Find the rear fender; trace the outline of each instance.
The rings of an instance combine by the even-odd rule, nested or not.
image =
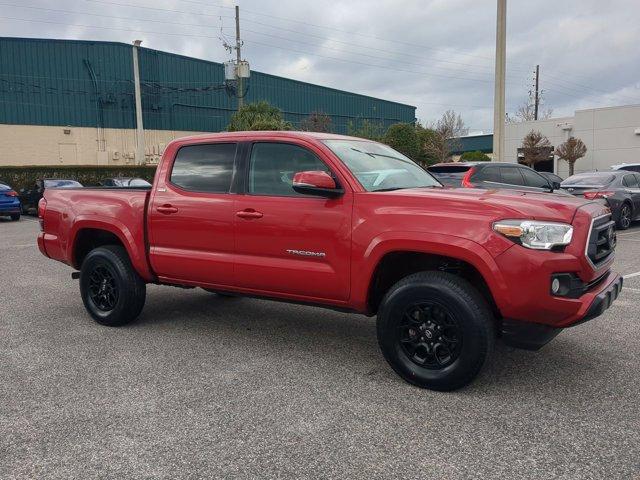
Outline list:
[[[126,250],[131,261],[132,265],[139,275],[146,281],[154,281],[154,276],[150,269],[147,261],[146,250],[143,238],[142,244],[138,243],[129,228],[123,223],[115,218],[109,218],[109,222],[89,216],[78,216],[75,219],[69,235],[69,240],[66,246],[66,255],[68,262],[76,268],[80,268],[80,265],[75,265],[75,252],[74,250],[78,233],[84,229],[95,229],[107,231],[115,235],[120,241]]]

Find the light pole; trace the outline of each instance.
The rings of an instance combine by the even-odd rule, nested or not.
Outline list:
[[[141,97],[140,78],[138,56],[138,48],[142,42],[141,40],[135,40],[133,43],[133,65],[136,118],[136,151],[135,164],[144,164],[145,160],[145,145],[143,119]]]
[[[504,160],[504,142],[506,109],[505,104],[505,83],[506,61],[506,0],[497,0],[496,50],[495,67],[494,117],[493,151],[494,159],[498,161]]]

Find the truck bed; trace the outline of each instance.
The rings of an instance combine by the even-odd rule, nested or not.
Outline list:
[[[79,269],[80,261],[74,245],[82,239],[83,232],[92,229],[105,230],[118,237],[122,243],[126,247],[134,267],[145,280],[150,281],[154,278],[149,266],[146,251],[146,209],[152,187],[85,187],[83,188],[61,189],[50,188],[45,190],[44,195],[46,206],[43,222],[43,231],[38,240],[40,250],[47,256]]]

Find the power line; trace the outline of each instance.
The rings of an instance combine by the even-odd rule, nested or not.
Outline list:
[[[419,44],[388,39],[382,37],[363,34],[311,23],[249,10],[242,10],[257,16],[267,17],[343,33],[358,36],[380,40],[407,46],[417,47],[440,52],[450,55],[454,53],[469,57],[492,61],[492,58],[462,52],[455,50],[446,50]],[[183,10],[171,9],[116,2],[107,0],[84,0],[89,2],[166,12],[217,18],[227,18],[232,19],[235,17],[217,15]],[[301,32],[244,18],[243,22],[253,23],[271,28],[314,37],[337,43],[343,43],[368,49],[400,54],[400,52],[392,52],[367,46],[360,45],[324,37],[308,32]],[[226,9],[234,8],[218,4],[214,4],[193,0],[179,0],[183,2],[211,7]],[[476,68],[487,68],[483,65],[477,65],[441,59],[437,59],[438,62],[456,64]],[[595,88],[562,79],[567,84],[573,84],[583,89],[599,91]],[[510,69],[524,71],[515,65],[527,65],[523,63],[510,61]],[[560,76],[548,75],[550,77],[560,80]],[[264,33],[252,31],[261,35],[269,35]],[[609,93],[600,89],[600,93]],[[415,55],[410,55],[417,58],[422,58]],[[528,64],[525,69],[528,73]]]

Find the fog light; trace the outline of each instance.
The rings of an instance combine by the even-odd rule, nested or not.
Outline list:
[[[551,288],[552,292],[554,295],[558,294],[559,291],[561,286],[560,280],[558,278],[554,278],[552,281]]]

